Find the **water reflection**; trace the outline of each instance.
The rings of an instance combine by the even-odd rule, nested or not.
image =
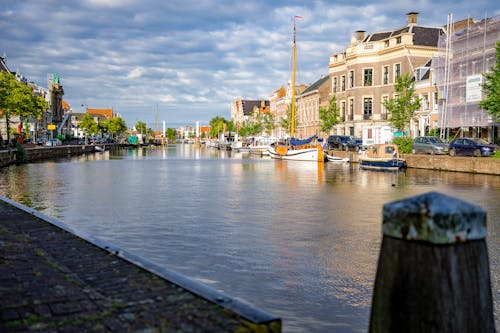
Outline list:
[[[381,215],[383,203],[418,194],[437,190],[482,206],[488,210],[488,242],[497,313],[500,296],[498,287],[500,278],[499,245],[500,208],[497,203],[500,192],[500,177],[410,169],[403,173],[386,173],[359,170],[357,164],[315,163],[271,160],[186,144],[164,149],[148,149],[124,150],[1,169],[0,193],[63,220],[73,227],[115,244],[159,264],[182,273],[284,318],[284,332],[366,332],[374,278],[381,237]]]

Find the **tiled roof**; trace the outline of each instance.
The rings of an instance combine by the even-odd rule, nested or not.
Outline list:
[[[438,40],[440,35],[444,33],[444,29],[437,27],[425,27],[416,25],[412,25],[391,31],[372,33],[365,38],[363,42],[373,42],[383,40],[391,37],[395,37],[404,33],[413,33],[413,44],[421,46],[437,46]]]
[[[321,78],[312,84],[303,91],[302,94],[305,94],[316,90],[324,83],[329,79],[329,76],[328,75],[321,77]]]
[[[254,107],[260,108],[262,101],[260,100],[242,100],[242,104],[243,114],[246,116],[248,116],[252,114]],[[270,101],[266,100],[265,103],[266,106],[268,106]]]
[[[97,115],[102,115],[108,118],[112,118],[113,116],[113,109],[95,109],[87,108],[87,112],[88,114]]]

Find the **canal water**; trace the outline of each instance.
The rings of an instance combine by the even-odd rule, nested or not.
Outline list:
[[[398,174],[359,170],[356,164],[315,163],[274,160],[183,144],[165,149],[140,149],[101,153],[0,169],[0,194],[37,209],[46,214],[60,219],[70,226],[198,281],[282,318],[284,332],[367,332],[372,292],[381,240],[382,206],[388,202],[431,191],[437,191],[460,198],[483,207],[488,211],[488,242],[497,327],[499,322],[500,287],[500,177],[492,176],[410,169]]]

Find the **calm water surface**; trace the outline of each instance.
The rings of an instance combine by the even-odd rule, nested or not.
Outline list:
[[[381,237],[382,204],[430,191],[439,191],[479,205],[488,210],[488,245],[498,328],[500,296],[500,204],[500,177],[409,169],[405,173],[393,174],[358,170],[358,165],[285,161],[249,157],[185,144],[162,150],[127,150],[0,169],[0,194],[11,198],[61,220],[71,226],[170,269],[174,270],[282,318],[284,332],[367,332],[371,299]]]

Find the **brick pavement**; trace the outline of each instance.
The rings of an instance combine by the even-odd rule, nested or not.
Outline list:
[[[0,332],[211,332],[281,332],[281,320],[277,318],[264,322],[256,322],[193,293],[47,222],[29,214],[0,200]]]

